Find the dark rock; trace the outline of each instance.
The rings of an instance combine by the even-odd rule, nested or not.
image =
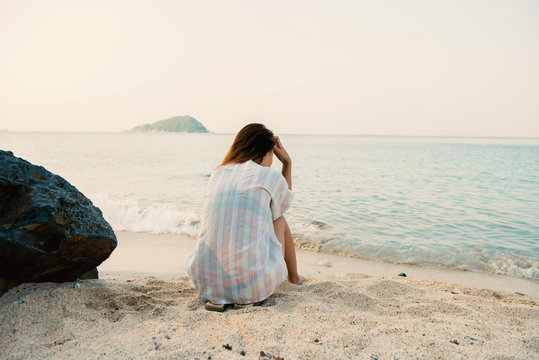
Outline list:
[[[20,283],[19,281],[9,280],[4,279],[0,278],[0,295],[5,293],[6,292],[11,288],[16,286]]]
[[[326,223],[319,221],[312,221],[311,224],[317,226],[319,228],[325,228],[327,226]]]
[[[116,237],[111,227],[103,217],[101,211],[87,198],[63,178],[15,156],[10,152],[0,151],[0,294],[19,283],[26,282],[60,282],[73,281],[96,267],[108,258],[117,245]]]
[[[78,277],[79,280],[95,279],[99,279],[97,267],[86,272]]]

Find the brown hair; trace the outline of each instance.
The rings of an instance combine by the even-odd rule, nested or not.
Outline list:
[[[240,130],[236,136],[229,150],[221,164],[222,166],[233,163],[243,163],[250,160],[253,160],[259,164],[262,160],[263,156],[273,149],[275,142],[273,132],[265,127],[263,124],[255,123],[247,125]]]

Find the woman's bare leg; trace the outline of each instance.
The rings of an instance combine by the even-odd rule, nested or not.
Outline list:
[[[282,245],[283,253],[283,257],[287,266],[288,274],[287,280],[292,283],[297,284],[301,284],[303,279],[299,275],[297,271],[297,265],[295,249],[291,232],[289,227],[283,215],[273,222],[275,233],[277,238]]]

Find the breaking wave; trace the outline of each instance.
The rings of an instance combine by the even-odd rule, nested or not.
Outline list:
[[[129,200],[115,201],[101,195],[92,195],[91,198],[95,205],[100,208],[103,213],[104,217],[111,225],[115,231],[146,232],[156,234],[168,234],[195,235],[199,232],[200,220],[199,215],[192,211],[181,211],[168,204],[154,204],[146,208],[142,208],[139,203],[133,200]]]

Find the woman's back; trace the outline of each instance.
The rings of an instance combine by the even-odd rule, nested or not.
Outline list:
[[[220,166],[210,178],[207,189],[205,207],[197,247],[188,260],[187,269],[202,297],[216,304],[235,303],[250,303],[263,300],[273,293],[274,289],[287,277],[287,269],[282,254],[282,248],[275,234],[272,221],[280,217],[289,207],[293,194],[288,188],[287,182],[281,174],[270,168],[261,166],[253,161],[248,161],[243,163]]]

